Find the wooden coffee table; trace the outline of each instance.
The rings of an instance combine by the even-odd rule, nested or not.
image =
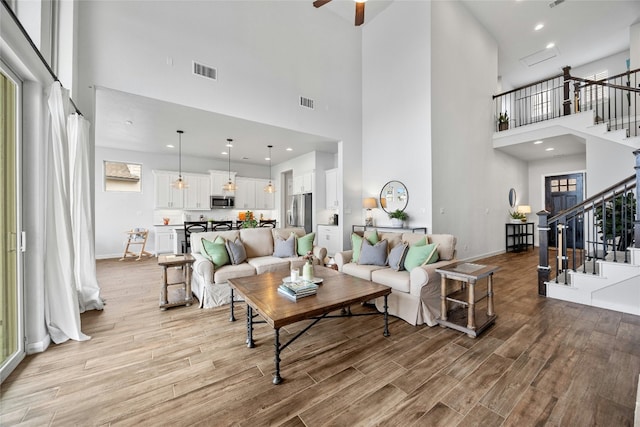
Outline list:
[[[270,273],[228,280],[231,290],[231,321],[235,321],[234,312],[234,291],[243,297],[247,305],[247,346],[252,349],[255,345],[252,337],[253,323],[267,323],[275,330],[275,371],[273,383],[279,385],[282,381],[280,374],[280,352],[323,318],[363,315],[376,315],[380,313],[345,313],[344,309],[353,304],[367,301],[384,296],[384,337],[389,336],[388,325],[387,297],[391,292],[392,288],[338,272],[328,268],[316,266],[313,271],[315,276],[323,279],[316,295],[305,297],[294,302],[278,292],[277,288],[283,281],[283,273]],[[279,330],[283,327],[307,319],[314,319],[311,323],[285,344],[280,344]],[[328,314],[343,308],[341,315],[330,315]],[[253,321],[256,316],[261,316],[265,321]]]

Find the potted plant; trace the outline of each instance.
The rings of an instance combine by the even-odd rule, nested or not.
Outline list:
[[[403,210],[397,209],[396,210],[390,213],[389,212],[389,217],[391,220],[392,227],[397,227],[399,228],[403,226],[403,222],[408,218],[408,216]]]
[[[508,130],[509,126],[509,119],[507,111],[503,112],[505,113],[500,112],[498,119],[498,127],[499,131]]]
[[[526,222],[526,214],[513,210],[515,211],[510,211],[509,214],[511,218],[511,222],[514,223]]]

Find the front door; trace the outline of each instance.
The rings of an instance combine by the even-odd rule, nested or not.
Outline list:
[[[583,187],[584,174],[580,173],[552,176],[545,177],[545,210],[550,211],[550,218],[562,211],[570,208],[582,202],[584,186]],[[576,219],[569,222],[564,234],[567,247],[583,248],[583,219],[581,216]],[[552,247],[556,245],[556,227],[553,226],[549,233],[549,246]]]

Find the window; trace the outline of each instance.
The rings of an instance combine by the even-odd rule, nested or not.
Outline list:
[[[608,98],[608,88],[604,86],[598,85],[589,85],[584,90],[584,98],[583,102],[590,104],[591,103],[600,102]],[[597,81],[605,79],[608,77],[608,69],[600,72],[593,75],[586,76],[583,78],[590,80]]]
[[[532,99],[533,117],[538,118],[550,114],[550,91],[543,91],[532,95]]]
[[[105,191],[112,192],[141,192],[141,177],[142,165],[131,163],[104,161],[104,171]]]
[[[560,192],[575,191],[577,190],[577,179],[573,178],[564,178],[560,179],[555,179],[551,180],[550,187],[552,193]]]

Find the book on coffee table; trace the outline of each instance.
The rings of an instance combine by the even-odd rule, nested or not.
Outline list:
[[[317,294],[317,290],[310,290],[298,292],[295,292],[283,285],[278,287],[278,292],[281,294],[294,301],[296,301],[301,298]]]

